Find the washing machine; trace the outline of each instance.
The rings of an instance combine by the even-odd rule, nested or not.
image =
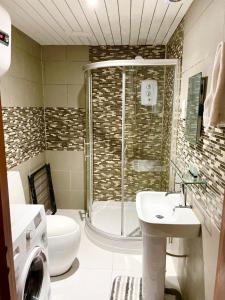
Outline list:
[[[46,218],[44,208],[42,205],[34,205],[12,204],[11,203],[10,208],[12,232],[13,248],[14,262],[16,281],[18,300],[50,300],[50,279],[48,269],[48,259]]]

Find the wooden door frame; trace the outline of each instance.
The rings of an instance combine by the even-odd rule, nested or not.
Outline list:
[[[11,231],[10,211],[9,206],[8,188],[7,181],[7,170],[6,165],[5,146],[4,139],[3,122],[2,115],[1,98],[0,94],[0,300],[17,300],[16,291],[16,287],[14,267],[13,256],[13,251]]]
[[[217,268],[215,285],[214,296],[214,300],[224,300],[225,298],[225,193],[224,196],[223,209],[221,227],[220,238],[219,249],[218,253]]]

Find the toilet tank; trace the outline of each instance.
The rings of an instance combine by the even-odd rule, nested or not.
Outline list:
[[[21,178],[19,171],[8,171],[7,174],[8,185],[9,203],[12,204],[24,204],[26,203],[25,198],[24,189],[23,191],[23,186]]]
[[[0,77],[1,77],[6,73],[10,66],[11,60],[11,19],[7,11],[0,5]]]

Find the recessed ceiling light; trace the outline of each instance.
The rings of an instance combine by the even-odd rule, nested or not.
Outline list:
[[[89,6],[94,7],[96,7],[98,0],[87,0],[87,1],[89,5]]]

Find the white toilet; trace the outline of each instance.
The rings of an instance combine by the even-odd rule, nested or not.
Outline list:
[[[76,257],[78,250],[80,242],[80,238],[81,234],[79,224],[71,218],[65,216],[57,215],[47,215],[47,228],[48,242],[49,264],[49,270],[50,276],[57,276],[62,274],[69,270],[72,264]],[[25,204],[25,197],[24,193],[21,179],[19,171],[9,171],[7,175],[8,175],[8,179],[9,199],[10,203],[19,204]]]
[[[57,215],[47,215],[47,231],[48,241],[49,263],[49,268],[50,276],[56,276],[64,273],[69,270],[73,262],[76,257],[80,242],[80,237],[81,235],[80,230],[80,226],[71,218],[65,216]]]

